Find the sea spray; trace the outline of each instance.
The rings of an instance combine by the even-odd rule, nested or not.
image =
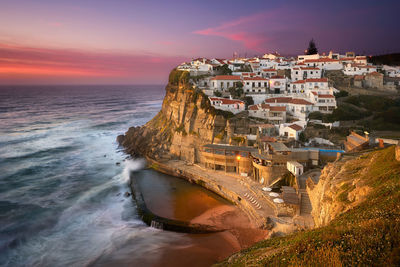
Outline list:
[[[138,159],[132,160],[134,159],[129,159],[124,162],[124,168],[122,174],[122,178],[124,182],[129,182],[131,172],[136,171],[137,171],[144,168],[146,163],[147,162],[143,159]]]

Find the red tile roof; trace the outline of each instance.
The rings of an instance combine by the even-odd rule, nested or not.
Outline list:
[[[276,76],[272,76],[271,79],[284,79],[284,77],[279,75],[274,75]]]
[[[303,84],[306,82],[303,80],[299,80],[297,81],[291,83],[293,84]]]
[[[293,124],[288,126],[289,127],[296,131],[299,131],[303,129],[302,127],[296,124]]]
[[[271,106],[270,109],[270,111],[286,111],[286,107],[280,106]]]
[[[292,104],[307,105],[312,105],[314,104],[303,99],[293,99],[288,102]]]
[[[252,105],[247,108],[250,110],[259,110],[258,106],[256,105]]]
[[[289,103],[292,98],[290,97],[275,97],[273,98],[269,98],[264,101],[266,103]]]
[[[213,101],[221,101],[223,105],[224,104],[244,104],[244,102],[240,100],[233,99],[229,99],[216,97],[210,97],[210,100]]]
[[[320,62],[338,62],[339,60],[327,58],[322,58],[318,59],[308,59],[303,62],[307,63]]]
[[[263,72],[275,72],[278,70],[274,69],[262,69]]]
[[[328,82],[328,79],[326,78],[318,78],[316,79],[307,79],[304,81],[309,82]]]
[[[336,98],[332,95],[326,94],[319,94],[318,97],[321,98]]]
[[[270,105],[264,103],[260,103],[262,104],[260,105],[262,109],[270,109]]]
[[[302,67],[299,69],[304,70],[321,70],[319,68],[311,67]]]
[[[267,81],[269,80],[261,77],[245,77],[242,79],[247,80],[254,80],[263,81]]]
[[[362,75],[354,75],[354,80],[363,80],[364,78],[364,76]]]
[[[241,80],[241,77],[240,76],[232,75],[219,75],[214,77],[210,80]]]
[[[375,71],[376,72],[372,72],[366,75],[378,76],[382,76],[381,75],[383,76],[383,74],[379,73]]]

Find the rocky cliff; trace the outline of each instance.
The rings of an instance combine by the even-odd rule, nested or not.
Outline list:
[[[355,154],[348,156],[325,167],[317,185],[308,180],[308,190],[313,207],[313,216],[318,227],[314,229],[295,233],[282,237],[276,237],[259,242],[250,248],[233,255],[218,265],[221,266],[381,266],[400,266],[400,207],[399,203],[400,195],[400,162],[395,159],[395,147],[393,146],[385,149],[362,154]]]
[[[153,119],[143,126],[139,127],[132,127],[127,131],[125,135],[118,137],[118,142],[125,147],[127,152],[132,155],[143,155],[157,160],[163,158],[169,158],[173,157],[192,162],[198,162],[201,156],[199,152],[202,145],[209,143],[229,143],[234,135],[233,132],[248,134],[250,121],[245,113],[234,116],[232,113],[214,109],[211,105],[206,95],[192,85],[192,79],[187,72],[173,70],[170,75],[169,82],[166,88],[166,94],[160,111]]]
[[[316,228],[318,227],[326,225],[340,214],[356,206],[365,199],[365,198],[371,190],[371,187],[367,185],[360,178],[361,172],[368,172],[368,168],[373,162],[376,159],[372,156],[370,160],[362,160],[359,156],[353,159],[345,158],[335,162],[336,163],[330,163],[322,170],[319,182],[315,185],[311,179],[307,180],[307,189],[312,206],[312,214]]]

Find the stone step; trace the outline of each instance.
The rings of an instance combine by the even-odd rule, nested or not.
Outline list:
[[[306,214],[310,214],[312,210],[312,206],[307,192],[301,192],[301,199],[300,214],[304,215]]]

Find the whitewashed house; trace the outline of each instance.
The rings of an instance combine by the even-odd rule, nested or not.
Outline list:
[[[262,104],[254,105],[249,106],[248,110],[249,116],[254,117],[265,119],[269,121],[270,123],[274,124],[278,124],[285,123],[286,121],[286,107],[280,106],[271,106],[267,104],[263,103]]]
[[[374,66],[370,65],[352,64],[347,64],[344,69],[343,72],[345,75],[352,75],[350,76],[359,75],[363,75],[377,71],[377,68]]]
[[[269,80],[269,86],[271,92],[272,90],[272,93],[279,94],[285,93],[286,91],[287,81],[285,77],[276,75],[277,76],[272,76]]]
[[[322,77],[322,73],[321,69],[314,67],[293,67],[291,70],[291,80],[294,81],[303,80],[309,78],[320,78]]]
[[[313,111],[317,111],[323,113],[332,113],[335,108],[336,110],[337,106],[335,96],[330,94],[319,94],[313,91],[311,92],[310,93],[310,97],[311,101],[314,105],[313,107]]]
[[[320,55],[318,54],[313,54],[311,55],[298,55],[297,59],[297,63],[300,63],[305,61],[306,60],[316,60],[320,58]]]
[[[323,70],[342,70],[343,68],[343,64],[339,61],[341,60],[333,59],[326,57],[327,58],[311,59],[304,60],[304,62],[302,62],[308,66],[306,67],[316,67]]]
[[[305,85],[306,93],[309,93],[310,91],[314,91],[320,94],[325,94],[331,91],[329,86],[328,79],[326,78],[320,78],[318,79],[306,79],[305,81]]]
[[[296,123],[291,123],[293,124],[280,124],[279,131],[279,135],[288,138],[286,139],[291,139],[298,140],[300,135],[300,134],[304,129],[303,127]]]
[[[243,87],[244,93],[266,93],[267,87],[268,89],[268,84],[269,80],[261,77],[243,77]]]
[[[210,102],[211,104],[214,108],[226,111],[229,111],[233,113],[234,114],[236,114],[245,110],[245,104],[243,101],[235,99],[229,99],[218,97],[209,97]]]
[[[270,77],[275,76],[277,75],[277,71],[276,69],[272,69],[266,68],[268,69],[262,69],[261,72],[261,76],[265,78],[272,78]]]
[[[290,82],[288,85],[288,93],[297,94],[305,93],[305,88],[306,84],[305,80],[296,80],[298,81]]]
[[[285,107],[287,112],[287,114],[289,114],[293,117],[297,118],[301,120],[306,120],[308,116],[309,113],[313,111],[313,103],[304,99],[299,98],[285,97],[275,97],[273,98],[269,98],[264,101],[267,104],[271,106],[276,106]]]
[[[358,64],[365,65],[369,64],[367,62],[367,57],[365,56],[356,56],[354,60],[355,63]]]
[[[298,162],[296,161],[287,161],[287,168],[293,175],[298,176],[302,175],[304,172],[304,166]]]
[[[383,68],[385,75],[389,77],[400,77],[400,67],[397,66],[397,67],[385,65],[384,64]]]
[[[218,75],[210,79],[210,86],[212,90],[217,91],[225,91],[229,89],[230,87],[234,87],[235,85],[236,84],[240,82],[240,84],[242,79],[240,76],[232,75]]]

